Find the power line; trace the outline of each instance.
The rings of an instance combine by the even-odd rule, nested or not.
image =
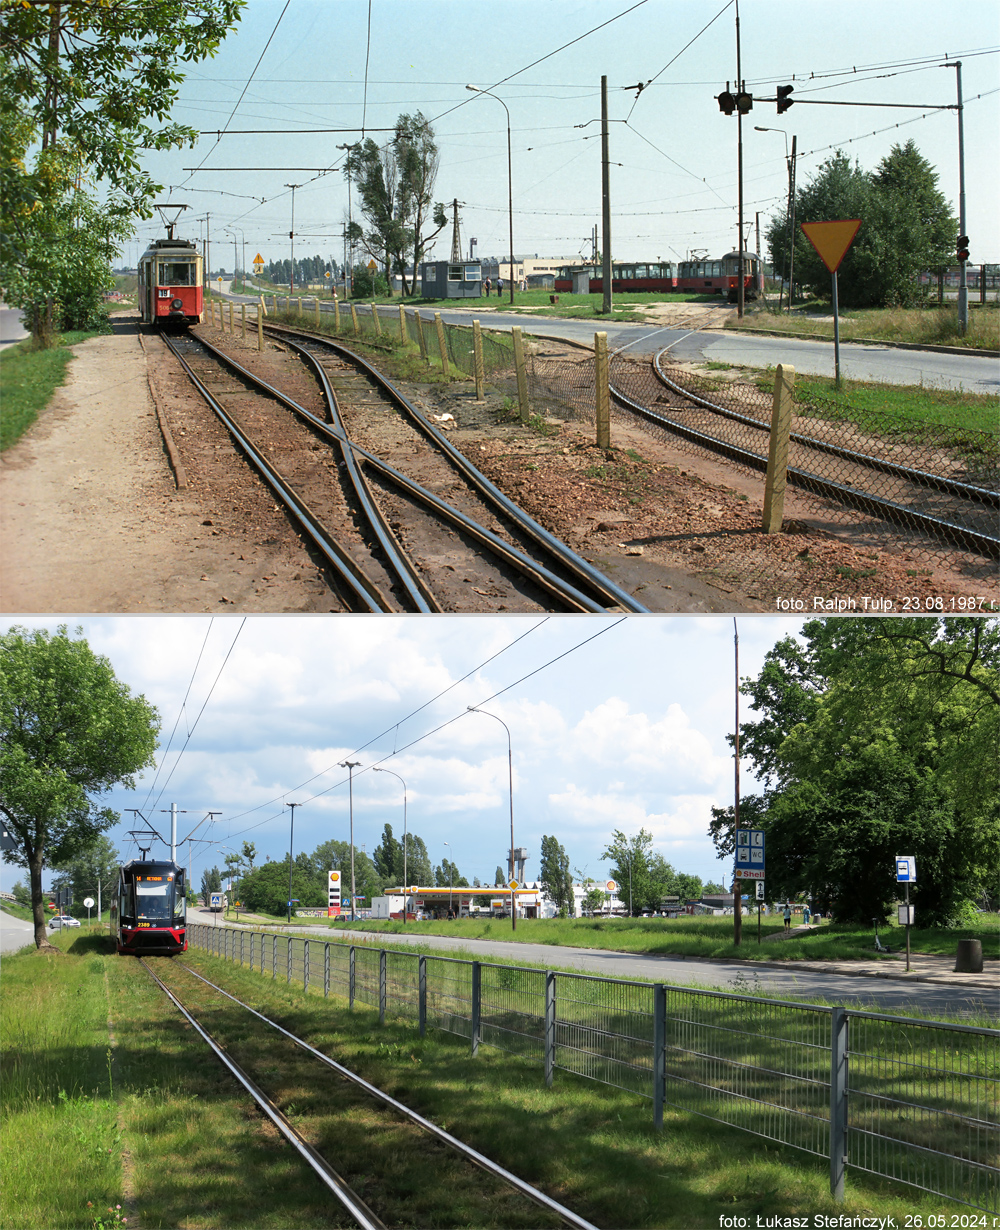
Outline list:
[[[627,620],[628,616],[623,616],[610,624],[605,625],[592,635],[547,661],[491,695],[482,699],[479,704],[485,704],[503,695],[556,663]],[[378,759],[374,764],[381,764],[383,760],[387,760],[406,751],[443,730],[466,715],[466,711],[463,707],[462,712],[447,720],[436,727],[420,735],[401,747],[394,748],[393,752]],[[482,664],[466,674],[462,679],[457,681],[439,695],[443,695],[457,686],[515,644],[524,637],[520,637],[509,645]],[[344,784],[342,779],[326,789],[318,792],[310,797],[309,801],[319,798]],[[244,833],[260,827],[277,816],[271,816],[255,825],[231,835],[231,837],[238,837]],[[382,735],[376,736],[350,754],[348,759],[368,747],[386,734],[388,730]],[[269,807],[280,800],[273,799],[241,814],[249,815],[263,807]],[[300,790],[306,785],[322,776],[328,769],[314,776],[294,789]],[[434,701],[428,701],[413,713],[419,712]],[[525,637],[542,625],[540,623],[524,634]],[[399,722],[393,727],[387,729],[398,729]],[[363,772],[373,767],[368,765]],[[239,819],[239,815],[232,819]],[[410,720],[407,718],[402,721]]]

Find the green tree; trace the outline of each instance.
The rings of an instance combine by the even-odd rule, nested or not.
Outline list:
[[[507,881],[503,868],[499,865],[497,865],[495,873],[494,886],[498,887],[506,885]]]
[[[205,906],[208,906],[210,901],[210,894],[213,892],[220,892],[222,884],[221,873],[218,867],[214,867],[203,871],[201,881],[201,897]]]
[[[587,890],[582,900],[581,907],[583,911],[589,914],[599,913],[603,910],[604,906],[608,899],[608,892],[605,890],[595,885]]]
[[[0,134],[6,147],[0,174],[0,212],[5,220],[0,245],[6,301],[25,309],[37,345],[52,345],[54,327],[93,327],[94,310],[109,282],[111,257],[135,215],[150,216],[150,202],[159,188],[140,164],[143,151],[195,144],[196,130],[168,121],[183,76],[176,66],[211,56],[238,19],[244,0],[203,0],[195,9],[184,0],[118,0],[114,3],[5,5],[3,16],[3,54],[0,58]],[[108,186],[109,192],[100,203],[79,189],[81,179]],[[40,148],[30,167],[26,152],[35,144]]]
[[[543,892],[553,903],[560,916],[572,915],[574,906],[573,879],[569,859],[563,847],[554,836],[542,836],[541,843],[541,855],[539,881]]]
[[[431,125],[421,113],[399,115],[392,139],[380,147],[370,138],[351,147],[344,165],[344,174],[357,189],[361,213],[368,225],[368,230],[352,223],[348,235],[360,243],[371,256],[382,264],[387,292],[391,284],[391,274],[394,270],[402,275],[404,295],[411,293],[405,271],[412,253],[415,294],[418,263],[435,237],[448,222],[442,203],[431,204],[439,162],[439,156]],[[362,274],[359,269],[355,274],[354,294],[359,297]],[[423,231],[432,217],[435,230],[427,234]]]
[[[252,873],[255,861],[257,856],[257,852],[255,844],[251,842],[244,841],[241,848],[241,857],[247,864]]]
[[[838,299],[844,308],[907,305],[919,302],[926,296],[917,279],[920,272],[951,261],[956,224],[950,206],[937,187],[938,175],[910,140],[905,146],[895,145],[873,173],[866,173],[839,150],[823,163],[814,177],[796,193],[795,279],[821,298],[831,294],[831,275],[797,225],[804,222],[859,218],[862,224],[838,272]],[[776,271],[787,277],[789,248],[786,216],[783,212],[772,217],[765,233]]]
[[[422,838],[412,833],[408,833],[406,841],[406,856],[407,874],[411,884],[430,887],[434,884],[434,874],[430,858],[425,844]]]
[[[403,853],[402,844],[394,838],[391,824],[384,824],[381,842],[375,849],[373,857],[375,868],[386,886],[401,886],[403,881]]]
[[[649,899],[654,882],[650,873],[650,857],[652,846],[652,835],[641,827],[638,833],[630,838],[619,830],[614,830],[610,841],[600,857],[612,862],[611,876],[620,884],[619,896],[622,901],[628,904],[630,916],[643,909],[643,903]]]
[[[31,908],[31,895],[29,887],[22,881],[16,881],[11,890],[15,903],[25,908]]]
[[[966,901],[999,891],[996,850],[1000,841],[999,773],[995,751],[1000,733],[1000,624],[976,618],[871,619],[810,621],[802,628],[803,644],[787,637],[769,652],[760,676],[741,685],[760,718],[741,726],[741,747],[768,791],[741,801],[741,823],[766,829],[769,892],[778,896],[809,893],[827,909],[832,902],[838,917],[863,922],[886,917],[897,892],[893,858],[898,852],[917,855],[918,879],[913,898],[923,922],[946,922],[960,911]],[[731,822],[715,813],[713,835],[721,853],[731,853]]]
[[[438,887],[469,887],[469,881],[461,874],[456,864],[444,858],[439,866],[435,870],[435,882]]]
[[[29,871],[36,945],[46,944],[42,867],[62,865],[118,821],[120,816],[100,801],[117,784],[134,788],[134,775],[153,763],[159,728],[159,713],[141,696],[135,696],[117,679],[109,661],[93,653],[84,639],[71,640],[64,625],[56,633],[15,627],[0,637],[0,810],[17,845],[6,858]]]
[[[71,858],[54,866],[59,873],[53,880],[53,887],[69,887],[72,893],[74,908],[78,909],[87,895],[98,899],[98,884],[100,884],[100,898],[103,906],[107,903],[114,888],[121,862],[120,852],[103,832],[88,846],[81,849]]]
[[[283,918],[286,914],[289,897],[289,862],[287,856],[283,860],[266,862],[244,877],[241,887],[241,899],[245,909]],[[291,896],[297,904],[306,907],[324,906],[327,902],[325,890],[315,877],[308,855],[302,862],[296,857],[292,869],[292,887]]]

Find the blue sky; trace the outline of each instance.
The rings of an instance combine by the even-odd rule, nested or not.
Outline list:
[[[337,763],[353,759],[355,844],[372,852],[386,822],[402,832],[402,786],[391,774],[369,771],[379,763],[406,781],[409,829],[423,837],[435,864],[450,856],[466,876],[490,882],[509,846],[507,736],[500,723],[466,709],[481,704],[509,725],[513,756],[515,843],[529,848],[528,874],[537,875],[541,835],[555,834],[578,869],[599,877],[609,870],[599,856],[613,829],[652,831],[655,847],[678,869],[716,880],[724,873],[706,833],[711,807],[733,802],[733,762],[725,737],[733,725],[733,619],[719,616],[569,617],[434,616],[430,617],[225,617],[89,617],[15,621],[26,627],[80,626],[94,651],[108,657],[119,678],[157,707],[163,720],[158,768],[145,774],[134,792],[115,790],[109,800],[115,809],[139,808],[164,837],[169,833],[169,807],[176,802],[182,839],[211,809],[222,814],[197,831],[217,844],[194,846],[193,875],[224,860],[225,849],[253,840],[261,857],[282,858],[288,849],[289,802],[302,803],[295,816],[295,850],[311,850],[327,838],[348,839],[348,774]],[[739,619],[740,675],[756,675],[771,644],[801,627],[798,620],[758,616]],[[142,826],[125,814],[111,836],[124,855],[135,855],[126,830]],[[24,872],[4,866],[5,890]],[[753,792],[754,781],[744,766],[742,792]]]
[[[239,27],[212,60],[191,66],[173,115],[177,120],[226,135],[202,137],[195,150],[147,153],[144,163],[172,199],[191,206],[180,232],[193,238],[211,229],[214,265],[233,266],[233,235],[267,260],[288,256],[292,183],[303,185],[295,194],[296,255],[340,256],[349,195],[339,165],[338,145],[369,135],[382,141],[400,113],[420,111],[432,121],[442,155],[435,196],[461,202],[463,251],[475,236],[480,256],[501,255],[508,249],[506,116],[498,102],[466,91],[466,84],[493,87],[511,112],[515,252],[570,257],[589,249],[590,228],[601,220],[600,80],[609,77],[614,258],[675,260],[698,248],[719,256],[736,242],[736,119],[721,115],[714,97],[736,74],[734,6],[723,0],[512,0],[371,0],[358,0],[289,0],[251,0]],[[778,83],[795,83],[794,98],[939,105],[956,101],[955,71],[941,66],[946,55],[963,59],[968,223],[973,261],[1000,261],[997,58],[1000,10],[994,0],[967,0],[958,8],[929,0],[741,0],[742,74],[755,97],[773,96]],[[800,184],[838,147],[872,170],[893,145],[912,138],[940,174],[939,186],[958,211],[957,123],[954,112],[801,105],[778,117],[774,103],[758,102],[744,124],[745,214],[748,225],[784,209],[787,186],[784,135],[755,131],[755,124],[798,135]],[[151,236],[162,233],[157,221],[141,225],[127,255],[132,261]],[[288,167],[289,171],[222,171],[223,167]],[[450,253],[450,227],[438,241],[438,256]],[[340,131],[292,135],[288,129],[324,129]],[[239,129],[277,129],[281,131],[237,136]]]

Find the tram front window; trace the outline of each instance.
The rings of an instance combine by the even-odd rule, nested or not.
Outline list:
[[[159,268],[160,274],[158,284],[163,286],[196,285],[196,263],[192,261],[161,262]]]
[[[136,882],[135,889],[137,919],[149,921],[170,921],[171,914],[172,880],[159,882]]]

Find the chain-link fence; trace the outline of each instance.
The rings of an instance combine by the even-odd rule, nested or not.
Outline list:
[[[998,512],[1000,505],[1000,434],[960,413],[942,414],[938,423],[877,407],[864,389],[840,396],[826,395],[804,380],[796,391],[789,441],[788,484],[825,523],[856,531],[886,551],[904,546],[912,559],[930,561],[966,578],[995,578],[995,561],[1000,555]],[[763,484],[771,433],[773,377],[750,378],[700,372],[667,363],[660,355],[652,362],[620,353],[612,358],[610,384],[621,406],[668,433],[681,448],[724,457],[743,473],[757,475]]]
[[[473,1054],[486,1045],[543,1066],[548,1084],[559,1069],[652,1099],[655,1124],[662,1126],[665,1107],[702,1116],[829,1160],[832,1193],[842,1199],[845,1171],[851,1166],[1000,1216],[1000,1030],[716,992],[416,954],[388,949],[192,924],[187,931],[190,944],[292,984],[388,1015],[417,1019],[422,1034],[428,1024],[469,1040]]]

